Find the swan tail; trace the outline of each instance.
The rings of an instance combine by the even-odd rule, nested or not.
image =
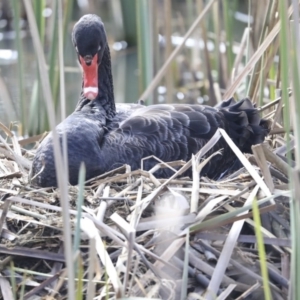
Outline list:
[[[222,102],[218,107],[220,111],[224,115],[227,125],[227,131],[229,135],[232,139],[243,152],[251,153],[251,146],[257,144],[262,143],[270,131],[270,121],[265,119],[261,118],[259,112],[255,106],[250,100],[251,99],[246,98],[238,102],[236,102],[233,98]]]

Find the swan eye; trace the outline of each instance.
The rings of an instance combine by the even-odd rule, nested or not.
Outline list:
[[[78,49],[76,45],[75,48],[75,49],[78,54]]]
[[[100,44],[97,51],[99,52],[101,49],[101,47]]]

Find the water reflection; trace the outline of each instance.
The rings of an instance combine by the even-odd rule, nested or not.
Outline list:
[[[18,55],[17,51],[9,49],[0,49],[0,64],[2,65],[14,63],[17,61]]]

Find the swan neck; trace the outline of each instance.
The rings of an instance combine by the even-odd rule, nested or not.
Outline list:
[[[81,111],[85,106],[90,104],[91,101],[95,102],[99,105],[105,110],[107,119],[111,119],[115,116],[116,112],[114,96],[113,83],[110,52],[108,45],[107,44],[104,50],[101,62],[98,67],[98,93],[97,97],[93,100],[89,100],[84,96],[83,91],[83,81],[82,86],[81,96],[78,104],[75,111]]]
[[[112,117],[114,116],[116,112],[114,95],[113,84],[112,70],[111,65],[111,60],[110,51],[108,45],[106,45],[101,62],[98,68],[98,86],[99,92],[98,97],[97,97],[104,109],[106,110],[108,117]]]

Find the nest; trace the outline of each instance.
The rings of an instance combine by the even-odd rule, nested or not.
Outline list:
[[[28,177],[34,150],[25,150],[22,146],[35,141],[31,138],[19,142],[8,129],[1,125],[5,130],[9,140],[1,139],[0,152],[1,210],[0,227],[1,237],[0,252],[1,270],[0,285],[3,295],[17,295],[26,299],[66,299],[70,290],[69,270],[73,270],[75,292],[87,299],[111,299],[128,296],[168,299],[179,299],[184,296],[190,299],[199,299],[205,295],[206,299],[214,299],[218,296],[223,299],[263,299],[261,268],[255,226],[260,226],[258,231],[262,232],[271,292],[274,299],[286,299],[288,286],[289,256],[291,249],[289,215],[290,192],[288,185],[288,167],[284,157],[287,151],[286,147],[279,136],[266,143],[253,147],[253,155],[245,155],[231,145],[231,141],[221,129],[216,138],[225,138],[244,167],[216,182],[199,176],[199,171],[211,157],[205,158],[201,151],[188,162],[179,161],[170,163],[159,162],[153,170],[147,171],[141,170],[131,171],[129,166],[125,166],[88,181],[82,190],[80,186],[68,186],[68,212],[62,211],[60,190],[53,188],[36,188],[30,185]],[[153,174],[156,168],[174,168],[174,175],[168,179],[158,179]],[[260,208],[261,225],[253,221],[253,201]],[[179,177],[187,168],[193,168],[193,178]],[[64,248],[68,242],[73,251],[69,254]],[[67,238],[66,225],[71,229],[72,237]],[[74,265],[66,264],[66,252]]]

